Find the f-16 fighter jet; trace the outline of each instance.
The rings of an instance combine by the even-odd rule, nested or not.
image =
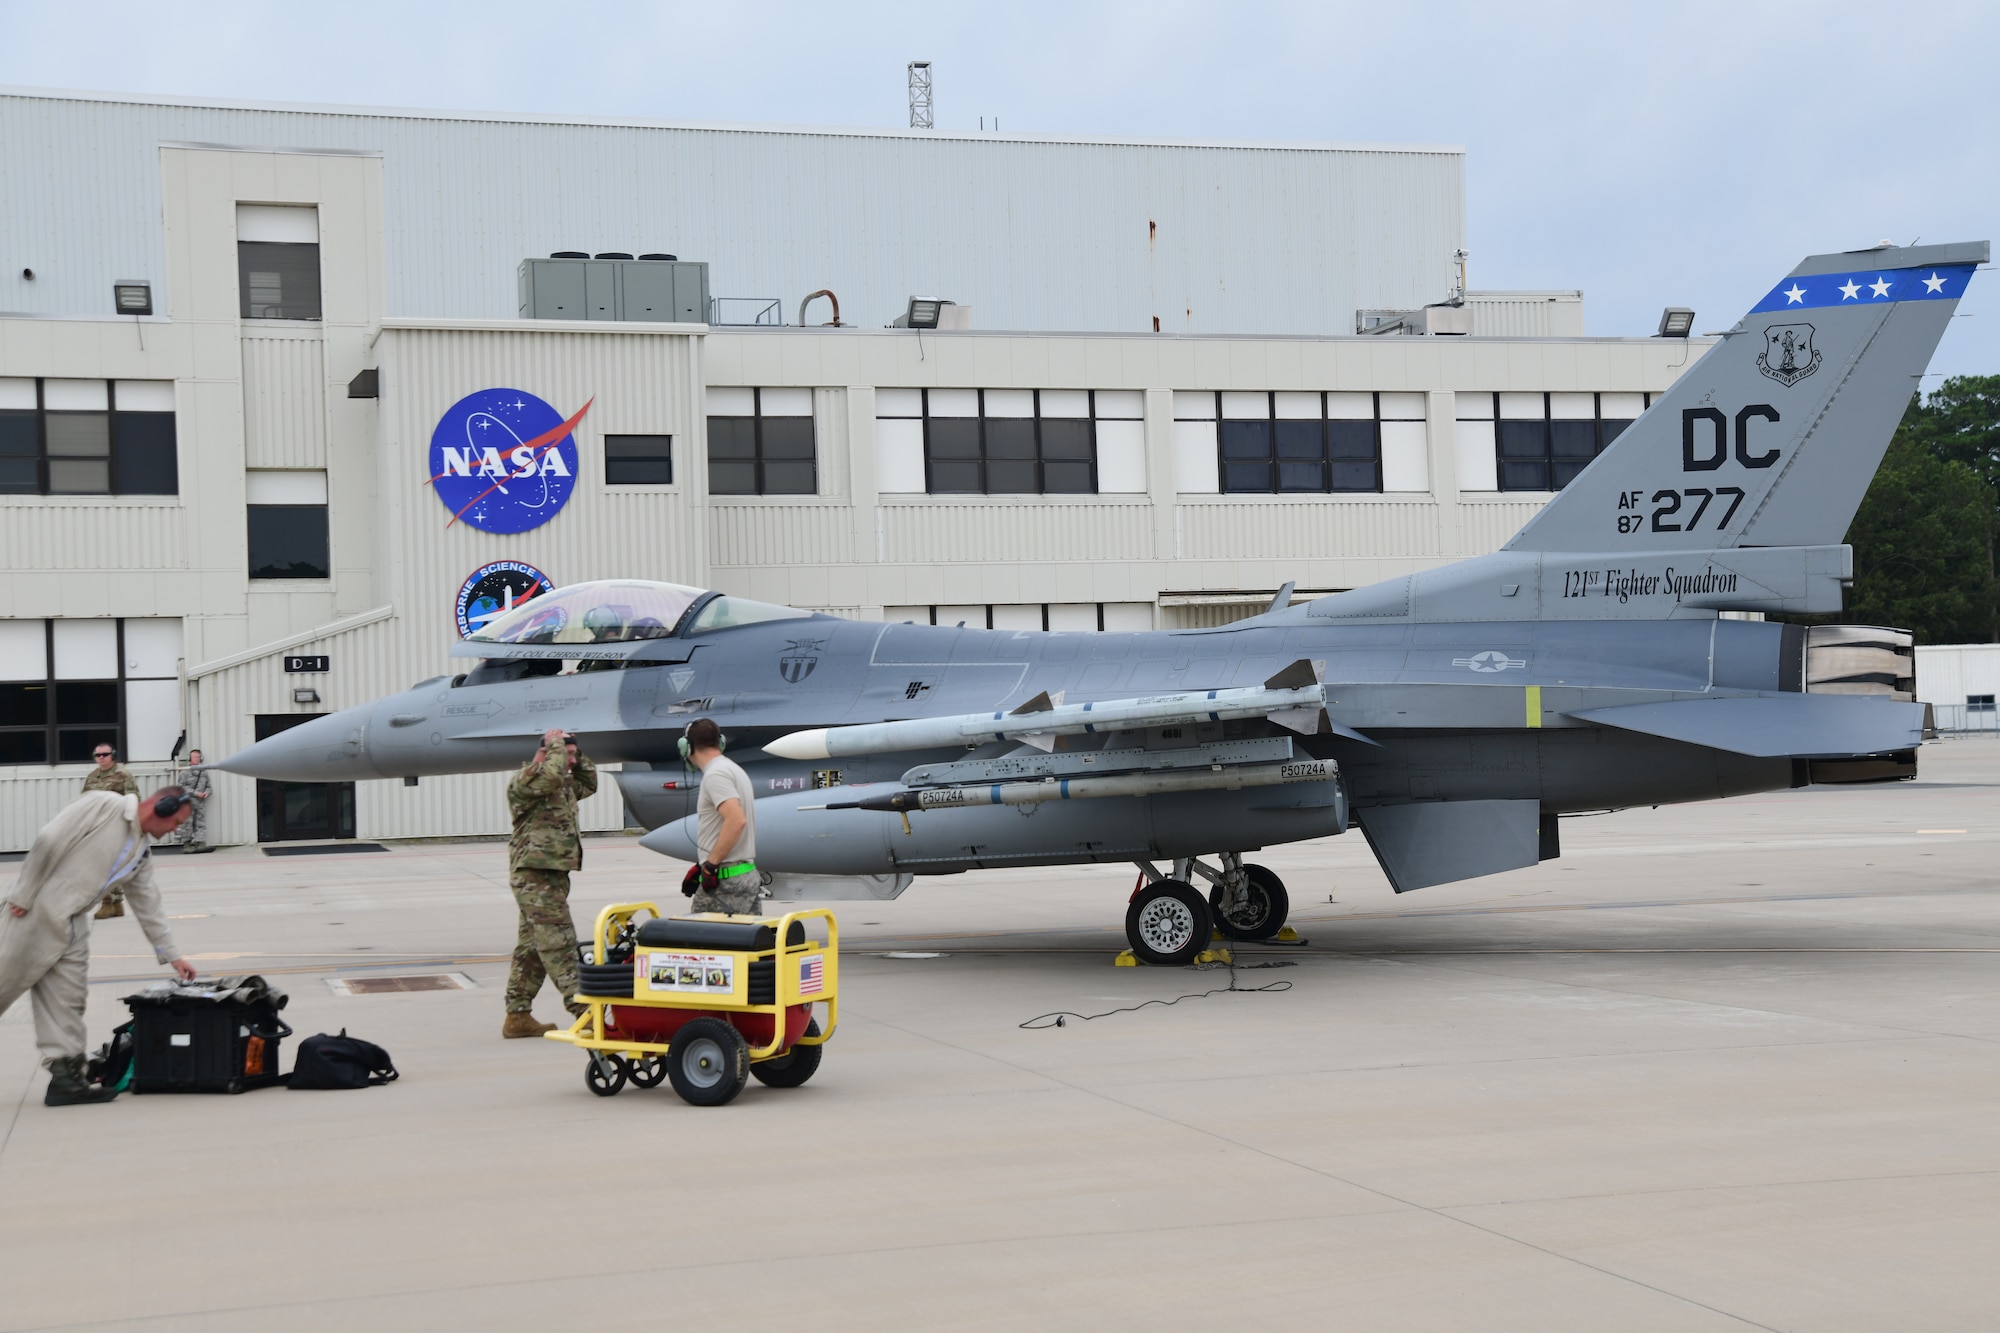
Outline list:
[[[476,666],[268,738],[219,765],[236,773],[305,782],[491,771],[518,765],[551,724],[576,732],[593,758],[625,761],[618,781],[653,850],[692,860],[696,772],[675,753],[686,722],[712,715],[757,787],[757,859],[776,896],[895,896],[916,877],[1009,866],[1136,862],[1143,874],[1125,921],[1132,949],[1149,963],[1188,962],[1219,932],[1238,939],[1270,938],[1285,924],[1288,894],[1277,875],[1244,859],[1257,848],[1360,829],[1397,892],[1528,866],[1559,853],[1558,816],[1912,772],[1921,733],[1909,635],[1885,628],[1796,626],[1724,617],[1726,612],[1839,612],[1853,561],[1842,538],[1986,243],[1825,254],[1806,259],[1497,553],[1333,595],[1214,629],[1087,634],[862,623],[670,584],[613,581],[558,589],[497,618],[450,651]]]

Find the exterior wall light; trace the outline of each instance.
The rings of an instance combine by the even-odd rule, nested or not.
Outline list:
[[[114,297],[116,313],[122,315],[149,316],[154,313],[149,283],[138,281],[119,281],[114,284]]]
[[[1656,336],[1674,338],[1686,338],[1690,336],[1695,313],[1691,308],[1669,307],[1664,310]]]
[[[322,701],[315,688],[307,687],[292,689],[292,699],[295,704],[316,704]]]
[[[936,329],[939,323],[941,306],[945,303],[939,299],[912,297],[909,301],[907,310],[901,322],[904,327],[915,329]]]

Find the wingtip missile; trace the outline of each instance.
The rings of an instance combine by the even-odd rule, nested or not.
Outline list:
[[[763,748],[766,753],[780,758],[801,761],[824,759],[832,757],[829,749],[827,728],[817,728],[787,734],[765,744]]]

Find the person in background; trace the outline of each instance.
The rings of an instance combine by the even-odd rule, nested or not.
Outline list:
[[[196,748],[189,751],[188,765],[178,772],[176,780],[180,786],[192,799],[189,818],[180,831],[179,842],[184,854],[194,854],[214,851],[207,839],[205,825],[206,808],[211,792],[211,780],[204,767],[203,752]]]
[[[511,780],[506,791],[514,830],[509,845],[510,886],[519,908],[517,935],[505,996],[504,1038],[537,1037],[556,1026],[535,1020],[531,1005],[545,978],[554,983],[573,1017],[586,1011],[574,998],[579,988],[579,945],[569,905],[569,874],[582,866],[578,802],[596,793],[598,784],[595,766],[582,754],[576,740],[558,728],[548,731],[533,758]]]
[[[83,793],[38,832],[20,871],[0,903],[0,1015],[24,993],[30,993],[36,1041],[51,1075],[44,1104],[58,1106],[110,1101],[117,1092],[87,1080],[85,1016],[92,906],[111,890],[129,886],[135,915],[161,963],[170,965],[181,980],[193,980],[196,973],[175,945],[152,873],[150,841],[173,833],[187,816],[191,803],[179,788],[165,788],[142,804],[136,796],[103,791]]]
[[[122,795],[138,796],[138,784],[122,765],[117,764],[114,747],[107,743],[99,743],[94,749],[93,759],[96,767],[85,777],[82,792],[106,791]],[[96,913],[96,919],[124,917],[124,893],[121,885],[105,896]]]
[[[738,765],[723,755],[725,740],[714,720],[705,718],[693,722],[683,731],[682,752],[702,773],[697,802],[697,850],[700,861],[684,881],[683,890],[691,893],[693,911],[746,915],[754,912],[762,888],[755,864],[754,793],[750,779]]]

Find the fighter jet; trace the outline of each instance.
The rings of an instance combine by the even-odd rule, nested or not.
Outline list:
[[[672,584],[620,580],[569,586],[514,608],[450,650],[476,666],[283,732],[219,764],[234,773],[298,781],[404,778],[513,768],[553,723],[578,733],[592,756],[625,763],[618,784],[651,849],[691,861],[697,774],[675,747],[692,718],[715,717],[757,788],[757,861],[774,896],[896,896],[916,877],[1009,866],[1136,862],[1141,874],[1125,920],[1132,950],[1151,964],[1188,963],[1220,933],[1265,940],[1284,927],[1289,901],[1280,877],[1244,858],[1260,847],[1344,833],[1355,821],[1397,893],[1527,866],[1559,854],[1562,816],[1913,772],[1925,714],[1914,698],[1911,636],[1891,629],[1770,623],[1740,613],[1838,613],[1853,562],[1843,534],[1987,243],[1820,254],[1802,262],[1498,552],[1296,605],[1282,592],[1266,613],[1216,629],[1089,634],[856,622]]]

